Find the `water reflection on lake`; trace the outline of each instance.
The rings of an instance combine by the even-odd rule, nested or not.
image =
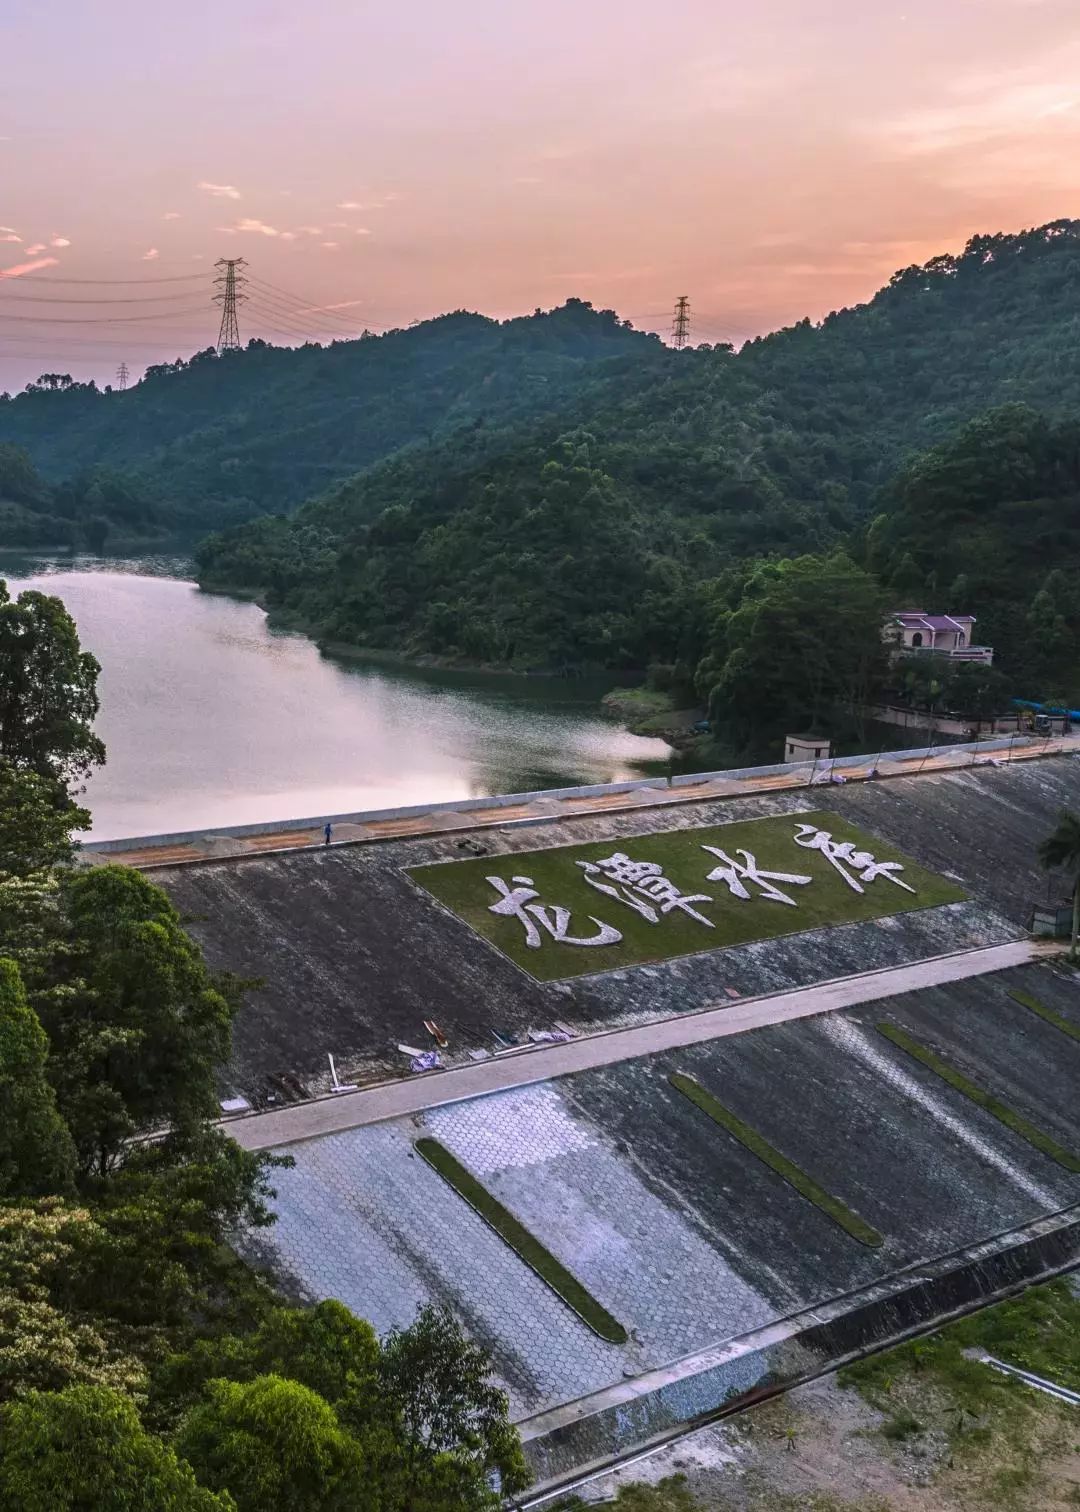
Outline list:
[[[325,658],[306,637],[272,631],[257,606],[201,593],[168,559],[138,562],[0,555],[0,571],[13,594],[29,586],[60,595],[75,618],[83,645],[101,662],[99,731],[108,749],[108,765],[92,777],[87,793],[97,839],[422,803],[543,787],[623,780],[656,768],[669,752],[663,741],[633,736],[597,714],[597,699],[608,684],[408,670]]]

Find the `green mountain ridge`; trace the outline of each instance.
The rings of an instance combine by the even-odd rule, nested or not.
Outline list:
[[[71,382],[65,375],[47,374],[21,394],[0,396],[0,444],[24,449],[39,475],[36,511],[48,515],[55,540],[55,519],[67,519],[76,533],[95,512],[124,531],[140,524],[148,532],[202,532],[273,510],[294,508],[306,497],[408,446],[427,443],[447,429],[547,411],[563,402],[592,366],[628,353],[662,351],[657,338],[633,330],[614,316],[573,299],[557,310],[502,322],[460,311],[403,330],[323,346],[275,347],[256,341],[240,352],[218,355],[211,350],[149,369],[142,382],[122,392]],[[136,521],[109,507],[120,485],[142,502]],[[10,544],[14,522],[0,514],[0,541]],[[79,500],[96,481],[100,491],[85,509]],[[0,472],[0,501],[6,497]]]
[[[737,354],[725,347],[650,352],[590,370],[556,414],[459,430],[379,464],[309,502],[292,517],[259,520],[207,540],[197,555],[202,582],[254,590],[278,614],[330,641],[525,668],[643,667],[656,662],[695,666],[708,642],[719,580],[754,558],[828,552],[845,541],[863,556],[862,536],[876,510],[897,505],[886,485],[924,449],[947,442],[958,427],[996,406],[1024,404],[1060,421],[1080,405],[1080,222],[1069,221],[1013,236],[976,237],[961,254],[900,271],[869,303],[753,341]],[[936,586],[909,581],[911,593]]]

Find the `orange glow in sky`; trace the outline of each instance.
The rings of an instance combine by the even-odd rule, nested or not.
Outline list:
[[[0,387],[16,388],[45,368],[108,380],[122,357],[132,368],[213,343],[217,327],[208,287],[215,258],[242,256],[292,302],[243,311],[240,332],[281,341],[393,325],[459,306],[503,316],[581,296],[665,332],[676,295],[690,294],[698,340],[734,340],[868,297],[895,268],[962,245],[967,236],[1080,214],[1080,4],[1075,0],[577,0],[237,0],[165,6],[135,0],[5,0],[0,10]],[[176,294],[156,307],[84,304],[85,297],[141,296]],[[190,282],[100,287],[53,280],[176,279],[206,273]]]

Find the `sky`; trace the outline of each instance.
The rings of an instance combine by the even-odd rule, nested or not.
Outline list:
[[[172,7],[135,0],[1,0],[0,18],[0,389],[16,390],[43,370],[111,382],[121,360],[136,377],[146,364],[214,344],[218,321],[212,284],[216,259],[245,257],[251,277],[239,332],[286,343],[382,329],[458,307],[503,317],[581,297],[666,334],[675,297],[689,294],[696,340],[741,342],[748,336],[868,298],[895,269],[962,246],[967,237],[1080,214],[1080,4],[1075,0],[560,0],[188,0]]]

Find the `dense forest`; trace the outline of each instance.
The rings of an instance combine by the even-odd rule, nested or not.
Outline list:
[[[1080,631],[1076,547],[1080,486],[1069,460],[1080,388],[1080,221],[1015,236],[976,237],[961,254],[902,271],[867,305],[751,343],[738,354],[725,347],[661,354],[590,371],[562,415],[461,430],[388,460],[315,498],[294,515],[265,518],[210,538],[198,552],[202,581],[256,591],[272,611],[334,643],[368,645],[497,665],[557,669],[669,667],[707,699],[719,696],[732,725],[731,678],[721,685],[733,612],[760,597],[777,572],[760,564],[809,556],[829,581],[834,553],[842,549],[876,589],[874,614],[902,604],[973,613],[1019,688],[1075,695]],[[797,683],[782,719],[823,717],[825,699],[799,697]],[[879,665],[862,680],[878,692],[886,673]]]
[[[997,683],[931,690],[930,698],[980,710],[1009,693],[1080,697],[1080,579],[1075,417],[1080,406],[1080,221],[1063,221],[1018,235],[976,236],[961,253],[902,270],[868,303],[746,344],[674,351],[581,302],[506,324],[460,314],[377,339],[293,352],[263,348],[153,373],[126,395],[101,395],[40,386],[0,406],[0,439],[29,447],[36,464],[55,476],[80,458],[84,468],[66,498],[127,488],[129,500],[155,493],[156,520],[192,521],[208,505],[219,521],[245,518],[207,538],[196,553],[202,583],[255,594],[281,622],[308,629],[324,642],[521,670],[645,672],[707,702],[750,752],[768,750],[776,722],[826,721],[837,699],[850,703],[850,676],[810,687],[779,632],[804,634],[813,593],[839,591],[854,618],[821,627],[823,656],[891,606],[976,614],[979,638],[999,648]],[[862,694],[900,696],[879,656],[856,672]],[[765,710],[764,672],[769,673],[786,708]]]
[[[273,1274],[246,1263],[239,1251],[270,1221],[273,1175],[288,1158],[247,1153],[217,1126],[219,1069],[229,1055],[232,1020],[248,983],[210,971],[166,894],[132,868],[75,866],[72,834],[90,822],[76,800],[83,777],[106,756],[94,729],[98,670],[59,599],[28,591],[12,602],[0,581],[0,1512],[269,1512],[494,1512],[529,1480],[519,1441],[483,1350],[466,1338],[453,1314],[432,1306],[384,1337],[338,1302],[300,1307],[278,1292]]]
[[[288,349],[253,340],[244,350],[217,355],[213,349],[149,369],[140,383],[123,391],[102,390],[58,373],[45,374],[18,396],[0,395],[0,443],[23,448],[44,480],[36,498],[19,498],[0,471],[0,544],[24,543],[30,527],[5,514],[5,500],[46,514],[37,538],[50,544],[67,539],[55,522],[66,520],[84,538],[89,517],[111,521],[118,535],[203,532],[268,511],[293,508],[309,495],[394,453],[458,428],[547,412],[564,403],[594,364],[634,352],[641,362],[662,351],[659,341],[573,299],[556,311],[501,322],[461,312],[375,337]],[[134,521],[99,493],[122,486],[143,505]],[[82,511],[70,491],[84,494],[97,483],[98,491]],[[51,490],[70,479],[68,493],[60,499]]]

